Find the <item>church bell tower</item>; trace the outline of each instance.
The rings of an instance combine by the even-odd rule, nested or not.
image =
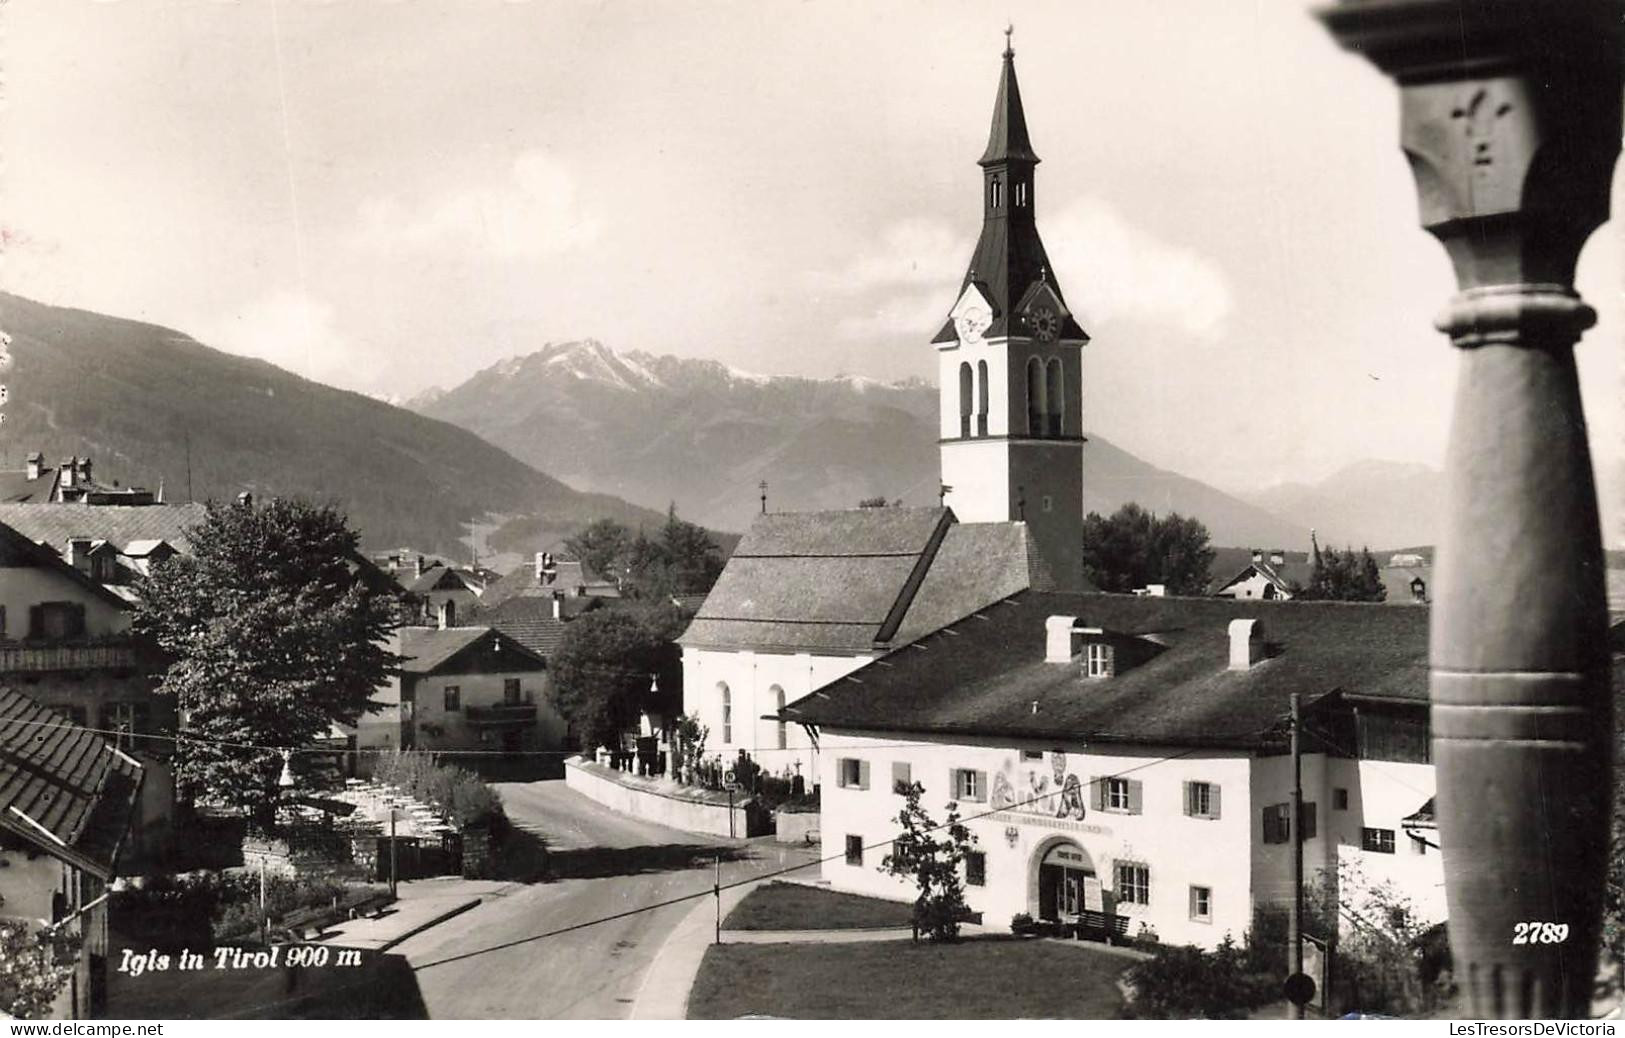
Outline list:
[[[939,351],[941,477],[944,501],[963,522],[1025,521],[1061,590],[1082,589],[1082,346],[1090,340],[1067,306],[1040,239],[1035,220],[1034,172],[1040,158],[1032,150],[1014,67],[1014,52],[1007,42],[987,149],[981,158],[983,226],[971,263],[945,325],[932,341]]]

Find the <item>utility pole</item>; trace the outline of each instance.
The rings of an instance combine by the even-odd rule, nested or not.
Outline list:
[[[720,924],[721,920],[720,909],[720,871],[721,857],[719,851],[715,857],[715,878],[713,890],[716,914],[714,943],[720,944]]]
[[[397,828],[397,814],[395,806],[391,806],[390,811],[390,893],[392,898],[397,896],[398,877],[397,842],[396,838]]]
[[[765,479],[759,482],[761,509],[761,514],[767,514],[767,497],[768,483]]]
[[[1293,783],[1291,796],[1290,839],[1292,854],[1292,875],[1293,897],[1289,929],[1291,974],[1297,976],[1303,973],[1302,937],[1303,907],[1303,857],[1301,761],[1300,719],[1300,694],[1295,692],[1290,696],[1291,726],[1290,739]],[[1305,1019],[1304,1003],[1294,1002],[1294,1019]]]

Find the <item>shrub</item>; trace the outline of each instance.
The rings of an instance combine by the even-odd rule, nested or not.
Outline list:
[[[500,795],[474,773],[460,767],[439,764],[432,754],[420,751],[397,751],[380,756],[374,770],[374,780],[393,786],[407,794],[432,805],[460,828],[483,825],[498,833],[505,828],[506,818]]]
[[[1191,945],[1161,947],[1153,958],[1131,968],[1126,976],[1135,994],[1127,1012],[1134,1017],[1155,1019],[1245,1019],[1251,1011],[1279,997],[1279,977],[1247,971],[1245,953],[1227,936],[1216,950],[1209,952]]]

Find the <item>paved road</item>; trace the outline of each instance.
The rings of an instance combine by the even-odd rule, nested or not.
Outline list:
[[[498,785],[512,820],[547,841],[552,880],[508,887],[507,892],[394,948],[412,963],[431,1018],[625,1018],[651,964],[666,936],[693,906],[692,900],[585,927],[581,925],[712,887],[715,854],[723,854],[723,883],[745,879],[811,859],[810,852],[787,850],[769,840],[735,841],[681,832],[616,814],[567,789],[562,781]]]

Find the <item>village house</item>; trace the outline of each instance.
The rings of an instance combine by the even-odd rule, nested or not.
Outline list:
[[[36,930],[48,926],[81,938],[79,961],[71,979],[53,1007],[52,1017],[88,1019],[106,1015],[109,945],[107,897],[134,814],[143,776],[143,766],[113,743],[75,724],[64,714],[49,709],[13,688],[0,685],[0,915]]]
[[[1291,902],[1289,695],[1303,696],[1304,873],[1311,883],[1337,875],[1339,864],[1358,866],[1359,884],[1338,891],[1346,907],[1358,912],[1368,891],[1390,881],[1431,920],[1445,916],[1439,847],[1431,819],[1434,779],[1428,734],[1427,611],[1332,603],[1275,603],[1025,591],[978,611],[822,688],[777,715],[840,745],[824,753],[821,828],[826,846],[845,857],[825,864],[823,874],[839,890],[902,899],[913,896],[910,884],[878,870],[897,829],[901,783],[918,782],[937,821],[954,802],[977,840],[965,873],[968,903],[989,925],[1002,926],[1018,913],[1061,922],[1076,921],[1085,909],[1124,916],[1133,934],[1143,927],[1167,942],[1214,947],[1228,935],[1240,941],[1259,909]]]
[[[1234,549],[1216,549],[1212,571],[1215,575],[1213,594],[1218,597],[1261,600],[1290,600],[1313,580],[1313,566],[1306,553],[1256,549],[1250,549],[1246,562],[1238,562],[1235,557],[1239,553]]]
[[[93,505],[118,505],[135,506],[163,503],[162,488],[156,494],[146,488],[120,485],[116,479],[110,484],[99,483],[93,477],[93,463],[89,456],[69,456],[56,466],[46,465],[42,452],[35,451],[27,453],[24,469],[0,470],[0,502],[19,503],[73,503]]]
[[[1010,52],[1006,52],[986,149],[980,159],[982,230],[960,288],[934,341],[939,367],[940,506],[760,515],[745,534],[680,643],[683,648],[684,710],[710,728],[709,750],[731,760],[743,748],[770,772],[821,776],[814,756],[829,749],[792,725],[761,718],[929,633],[1024,589],[1088,590],[1082,571],[1082,348],[1090,339],[1071,312],[1048,260],[1035,222],[1034,153]]]

